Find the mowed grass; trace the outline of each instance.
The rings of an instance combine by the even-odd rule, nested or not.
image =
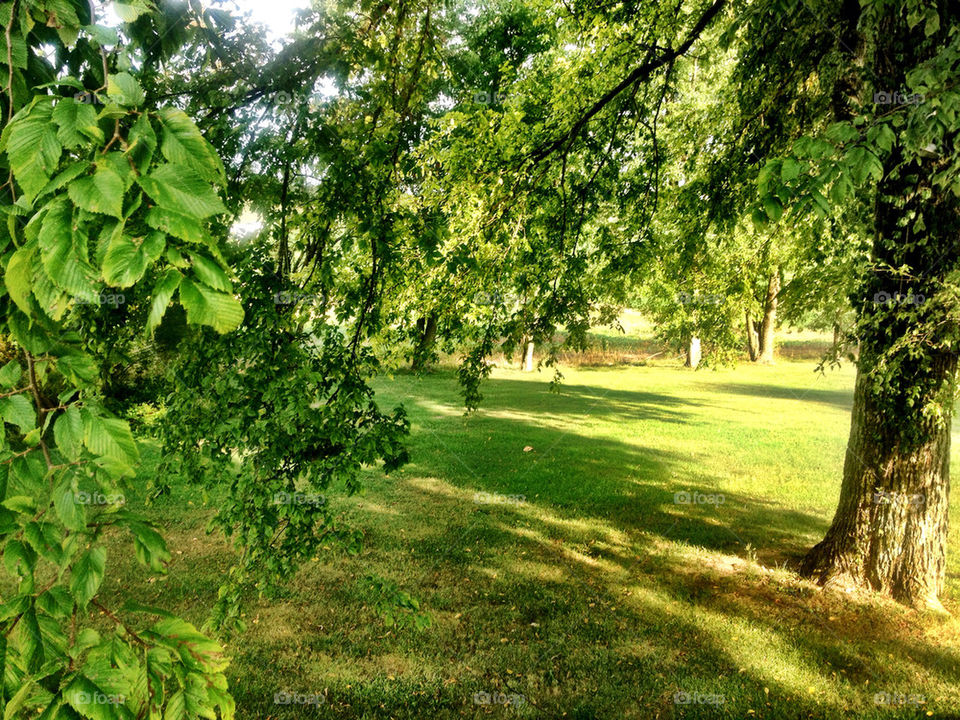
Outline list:
[[[231,678],[241,720],[257,718],[867,718],[960,717],[960,622],[924,616],[885,601],[823,592],[791,573],[802,553],[823,535],[835,509],[847,437],[854,374],[850,366],[820,377],[810,361],[693,372],[666,361],[639,367],[565,370],[559,393],[549,391],[550,373],[494,372],[481,411],[464,417],[454,372],[383,377],[376,384],[383,405],[405,404],[412,420],[411,464],[387,478],[371,470],[364,496],[328,495],[347,521],[366,532],[365,550],[355,558],[332,550],[296,575],[280,598],[250,598],[247,608],[248,633],[230,642]],[[194,490],[185,488],[148,510],[166,526],[174,561],[167,577],[153,581],[132,563],[107,591],[132,593],[144,603],[167,605],[202,623],[231,557],[223,540],[203,533],[208,514]],[[433,622],[425,631],[386,626],[373,608],[363,580],[369,572],[384,577],[417,597]],[[946,607],[960,614],[960,533],[952,530]],[[318,706],[275,704],[279,692],[324,695]],[[525,698],[519,707],[474,702],[478,692]]]

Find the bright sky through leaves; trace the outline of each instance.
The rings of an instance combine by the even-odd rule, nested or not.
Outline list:
[[[310,0],[237,0],[227,4],[234,5],[243,13],[251,13],[253,21],[265,24],[270,30],[273,39],[279,39],[292,31],[296,12],[300,9],[309,5]]]

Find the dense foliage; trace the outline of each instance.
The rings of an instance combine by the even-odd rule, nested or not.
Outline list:
[[[958,323],[957,242],[960,165],[955,156],[960,39],[955,12],[943,2],[804,2],[554,3],[545,0],[314,2],[282,49],[267,43],[260,29],[198,2],[116,2],[120,28],[99,27],[86,0],[15,0],[0,6],[0,213],[0,419],[0,529],[4,574],[0,587],[0,695],[6,718],[39,712],[43,718],[233,717],[218,634],[242,630],[241,601],[253,591],[267,592],[323,547],[357,548],[363,532],[343,524],[325,493],[359,491],[361,469],[376,465],[388,473],[406,462],[404,410],[381,411],[368,381],[385,365],[408,359],[421,371],[444,350],[457,353],[466,406],[475,409],[494,354],[537,344],[549,366],[563,344],[582,349],[591,326],[614,323],[622,305],[635,300],[656,320],[661,338],[679,347],[700,338],[711,362],[730,362],[756,339],[755,320],[772,334],[778,317],[836,331],[834,355],[859,342],[864,407],[904,423],[877,422],[862,434],[912,452],[948,426],[954,405]],[[184,479],[217,501],[211,527],[231,538],[237,553],[204,633],[162,609],[103,601],[108,545],[128,540],[139,562],[160,573],[170,558],[159,528],[124,505],[128,492],[160,494]],[[417,601],[393,583],[370,577],[372,594],[390,622],[406,616],[425,626]],[[255,213],[264,224],[248,238],[230,232],[243,213]]]

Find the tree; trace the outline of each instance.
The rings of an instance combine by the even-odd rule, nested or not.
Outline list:
[[[920,608],[943,609],[938,597],[944,580],[949,482],[949,442],[957,366],[957,256],[960,221],[960,165],[955,161],[957,91],[952,80],[960,62],[960,40],[956,31],[959,10],[948,2],[877,2],[863,8],[848,2],[828,15],[833,33],[852,57],[842,72],[829,75],[825,70],[836,58],[816,56],[822,75],[833,80],[818,90],[834,99],[831,125],[822,134],[803,137],[794,144],[792,155],[768,164],[760,182],[766,203],[783,203],[827,215],[855,192],[875,200],[866,230],[872,240],[871,262],[862,268],[853,296],[860,349],[851,431],[837,512],[826,536],[804,559],[802,571],[827,585],[873,589]],[[750,21],[755,32],[773,9],[768,6]]]
[[[127,422],[110,411],[102,386],[104,323],[89,322],[88,305],[105,314],[117,308],[104,298],[128,292],[147,331],[156,328],[175,296],[191,321],[227,333],[244,320],[208,221],[226,210],[218,194],[224,182],[221,161],[187,116],[175,108],[149,105],[114,32],[93,26],[88,3],[23,0],[0,6],[3,35],[2,161],[7,180],[0,186],[2,287],[0,291],[0,327],[12,358],[0,370],[0,533],[6,576],[0,601],[0,700],[7,718],[37,713],[44,718],[107,717],[234,717],[224,671],[228,663],[218,642],[163,609],[109,604],[99,594],[108,570],[105,536],[118,531],[128,538],[139,562],[161,573],[171,557],[159,532],[148,519],[124,506],[124,497],[153,473],[148,443],[137,442]],[[145,4],[124,6],[128,20],[145,14]],[[142,47],[143,34],[135,33],[124,43],[131,52]],[[101,633],[97,613],[113,627]]]

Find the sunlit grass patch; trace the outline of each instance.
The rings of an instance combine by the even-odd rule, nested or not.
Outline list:
[[[559,392],[548,391],[548,375],[498,370],[486,387],[481,411],[464,417],[454,375],[445,371],[418,378],[404,373],[377,382],[383,404],[406,403],[413,423],[410,464],[387,478],[371,470],[364,495],[346,498],[336,488],[328,493],[338,512],[366,533],[365,549],[356,558],[329,551],[300,571],[278,597],[249,599],[247,634],[230,642],[233,680],[243,718],[300,718],[305,708],[274,703],[276,692],[321,693],[324,701],[308,711],[329,718],[567,717],[572,718],[882,718],[949,717],[960,705],[960,623],[927,618],[887,601],[823,592],[792,573],[803,551],[822,536],[834,512],[849,423],[853,370],[818,376],[810,363],[692,372],[667,362],[621,369],[569,370]],[[151,603],[177,607],[199,622],[213,599],[231,554],[220,539],[202,535],[206,514],[171,497],[151,511],[176,524],[172,545],[178,552],[169,579],[148,584],[132,566],[126,582]],[[386,578],[417,597],[434,622],[426,631],[385,626],[364,585],[368,573]],[[958,536],[955,523],[945,604],[960,613]],[[522,696],[523,705],[500,702]]]

